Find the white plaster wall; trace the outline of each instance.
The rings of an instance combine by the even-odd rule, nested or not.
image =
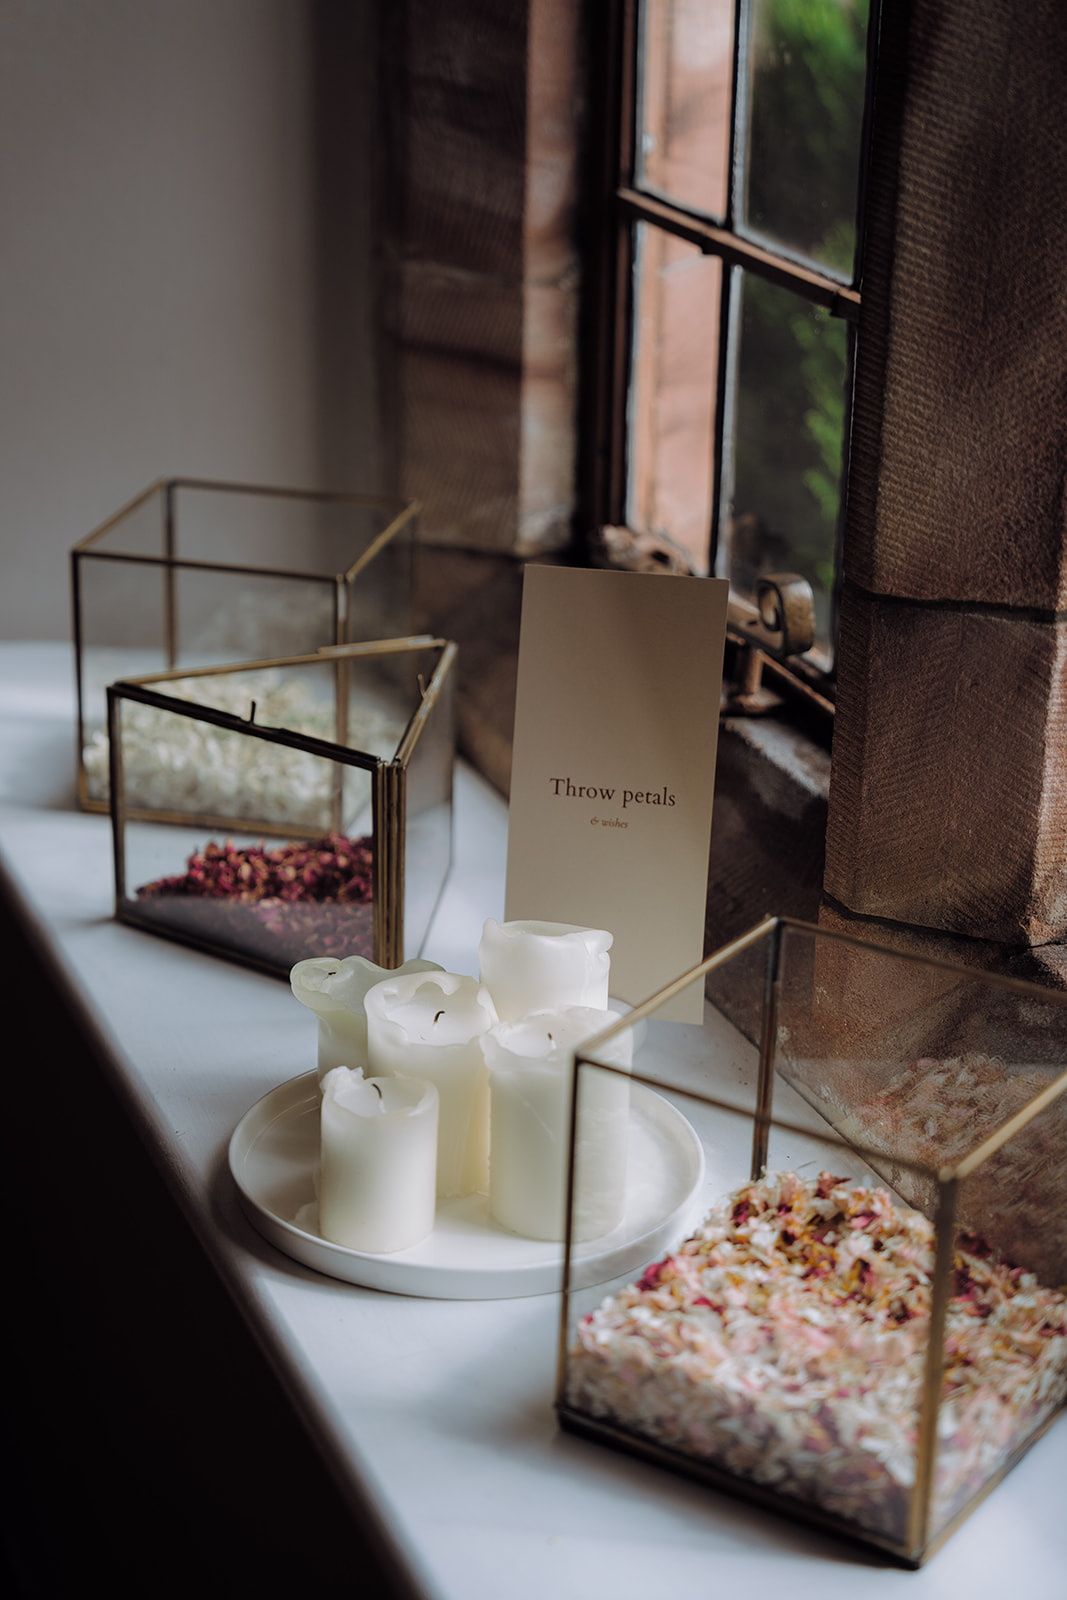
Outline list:
[[[310,0],[0,0],[0,638],[63,638],[69,635],[67,548],[137,491],[159,476],[191,474],[269,483],[315,485],[319,471],[313,86]]]

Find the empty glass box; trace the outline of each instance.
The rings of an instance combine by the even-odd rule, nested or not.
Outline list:
[[[73,614],[78,698],[78,793],[85,810],[107,811],[106,686],[116,680],[169,670],[309,653],[327,645],[409,635],[418,504],[342,493],[311,492],[172,478],[155,484],[80,542],[71,553]]]
[[[107,692],[117,918],[127,923],[286,977],[296,962],[309,957],[361,955],[390,968],[419,953],[451,860],[454,644],[427,636],[323,649],[315,655],[140,678],[111,685]]]
[[[943,1543],[1058,1415],[1067,1385],[1067,995],[859,942],[839,932],[771,918],[592,1039],[579,1052],[574,1093],[580,1112],[585,1074],[613,1072],[652,1092],[685,1118],[704,1155],[704,1183],[664,1254],[596,1289],[583,1286],[569,1222],[557,1403],[562,1425],[870,1545],[915,1568]],[[665,1020],[670,1000],[696,986],[704,993],[704,1025]],[[643,1187],[654,1152],[631,1145],[625,1179],[632,1193]],[[589,1139],[572,1135],[570,1190],[580,1195]],[[602,1064],[630,1036],[633,1071]]]

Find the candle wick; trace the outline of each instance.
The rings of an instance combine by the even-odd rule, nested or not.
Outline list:
[[[435,1014],[433,1019],[433,1023],[436,1024],[440,1017],[445,1014],[444,1007]]]
[[[375,1089],[377,1093],[380,1100],[384,1099],[383,1098],[381,1089],[378,1084],[372,1082],[370,1086]]]
[[[553,1036],[550,1030],[547,1034],[547,1038],[550,1043],[554,1043]]]

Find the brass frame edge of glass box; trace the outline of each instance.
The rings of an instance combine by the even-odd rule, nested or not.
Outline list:
[[[177,477],[156,480],[81,539],[70,550],[72,622],[75,674],[77,741],[76,789],[79,808],[93,814],[106,814],[109,802],[90,797],[84,760],[85,732],[81,563],[85,559],[158,568],[169,575],[164,600],[164,647],[168,661],[176,659],[174,573],[180,571],[206,571],[332,586],[334,645],[343,646],[352,585],[376,556],[411,524],[413,534],[422,506],[418,500],[345,491],[313,490],[206,479]],[[279,567],[184,558],[174,555],[174,491],[181,488],[279,499],[302,500],[322,505],[347,505],[393,513],[390,520],[349,567],[339,572],[317,572]],[[155,496],[160,496],[163,521],[162,548],[159,555],[97,550],[94,545]]]
[[[121,772],[122,740],[116,736],[119,704],[125,699],[318,756],[369,772],[372,779],[372,825],[374,839],[372,925],[375,964],[391,968],[402,960],[404,927],[406,770],[454,666],[459,651],[455,642],[427,634],[392,640],[324,647],[314,654],[190,670],[178,669],[108,685],[109,801],[114,863],[114,918],[122,923],[287,980],[290,967],[167,929],[136,913],[136,903],[126,896],[124,835],[127,823],[136,821],[256,832],[272,836],[317,837],[319,829],[266,824],[252,819],[151,810],[126,805]],[[390,760],[310,736],[259,725],[194,701],[176,699],[151,690],[149,684],[205,676],[218,676],[275,667],[336,663],[340,667],[349,660],[437,649],[439,658]]]
[[[955,1166],[937,1168],[894,1155],[896,1164],[932,1177],[938,1188],[934,1223],[935,1255],[915,1451],[916,1477],[909,1490],[904,1538],[896,1540],[818,1507],[762,1486],[697,1457],[690,1457],[612,1422],[594,1418],[568,1404],[566,1392],[572,1290],[573,1224],[578,1096],[582,1065],[622,1076],[652,1089],[679,1093],[754,1124],[752,1182],[761,1175],[770,1126],[800,1135],[811,1132],[773,1114],[775,1021],[785,935],[789,930],[951,973],[960,978],[1065,1008],[1067,995],[1024,980],[976,970],[916,952],[896,950],[794,918],[769,916],[588,1039],[576,1051],[571,1084],[565,1224],[555,1406],[561,1425],[575,1432],[650,1460],[778,1512],[881,1550],[913,1570],[935,1553],[1014,1467],[1063,1410],[1063,1403],[1038,1425],[932,1537],[930,1527],[944,1363],[944,1337],[955,1245],[955,1212],[959,1183],[1067,1090],[1067,1068]],[[596,1052],[763,938],[768,941],[755,1109],[730,1104],[711,1095],[596,1060]],[[823,1140],[864,1158],[885,1155],[837,1133],[829,1123]]]

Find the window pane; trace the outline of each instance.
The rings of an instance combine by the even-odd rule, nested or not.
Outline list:
[[[768,242],[800,254],[851,280],[853,272],[858,175],[865,90],[868,0],[750,0],[747,112],[744,116],[745,176],[744,214],[747,227]]]
[[[726,213],[731,102],[734,0],[647,0],[642,8],[640,136],[638,142],[638,181],[690,207],[721,219]]]
[[[752,599],[757,576],[769,572],[796,572],[808,579],[816,594],[817,657],[829,664],[836,531],[840,499],[848,362],[846,324],[793,294],[750,274],[736,273],[741,292],[734,433],[732,513],[729,526],[727,573],[735,590]]]
[[[640,224],[637,237],[633,371],[630,395],[628,523],[637,531],[664,534],[683,548],[697,572],[708,572],[719,316],[722,266],[718,258],[706,257],[694,246],[647,224]]]

